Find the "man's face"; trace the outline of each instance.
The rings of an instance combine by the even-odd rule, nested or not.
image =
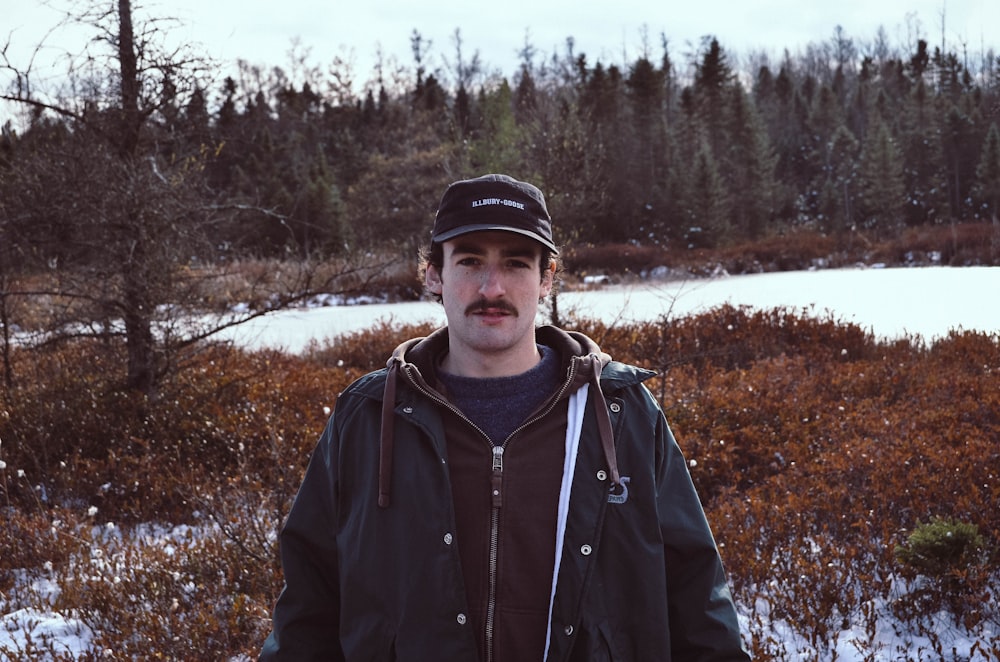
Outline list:
[[[433,265],[426,268],[425,281],[428,290],[441,296],[449,326],[450,353],[460,359],[494,367],[492,373],[516,374],[531,367],[537,358],[534,331],[538,301],[550,293],[553,279],[551,270],[540,273],[541,245],[530,238],[504,231],[487,231],[467,234],[443,243],[443,259],[440,273]]]

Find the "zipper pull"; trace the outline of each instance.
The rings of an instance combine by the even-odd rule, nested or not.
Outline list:
[[[493,456],[491,482],[491,486],[492,506],[499,509],[502,505],[502,482],[503,456],[504,446],[493,446]]]
[[[504,447],[501,445],[497,445],[492,447],[493,459],[493,463],[492,467],[494,472],[502,472],[503,468],[503,457]]]

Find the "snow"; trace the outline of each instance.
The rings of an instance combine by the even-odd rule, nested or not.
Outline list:
[[[919,628],[913,626],[909,629],[893,616],[890,605],[886,601],[867,603],[858,607],[867,614],[865,618],[851,619],[852,623],[843,630],[831,632],[827,642],[809,642],[793,624],[784,618],[771,619],[766,601],[762,599],[755,605],[757,618],[767,622],[773,648],[782,652],[778,659],[790,661],[825,660],[840,662],[889,662],[897,660],[934,660],[934,650],[939,649],[951,652],[950,660],[975,660],[977,650],[984,659],[989,659],[981,647],[997,635],[996,628],[980,624],[973,633],[955,627],[955,616],[944,611],[927,615]],[[737,607],[742,632],[749,633],[751,618],[738,602]]]
[[[24,650],[30,642],[42,642],[51,644],[54,651],[76,657],[86,652],[93,634],[89,628],[78,620],[69,616],[48,611],[26,608],[0,616],[0,649]]]
[[[972,330],[990,333],[1000,333],[1000,267],[935,267],[885,268],[873,267],[773,273],[732,276],[724,274],[704,279],[646,281],[631,285],[614,285],[580,291],[565,291],[558,296],[561,315],[624,322],[685,317],[726,303],[758,309],[785,307],[810,315],[831,316],[841,322],[857,324],[882,340],[916,335],[928,341],[945,336],[951,330]],[[445,319],[441,304],[431,301],[342,306],[325,306],[273,313],[222,333],[221,337],[249,347],[270,347],[301,352],[309,343],[368,328],[382,321],[398,325],[427,322],[443,326]]]
[[[0,603],[6,607],[15,602],[18,592],[42,597],[36,605],[15,609],[0,616],[0,652],[7,650],[24,650],[32,645],[48,648],[52,651],[75,658],[87,651],[93,635],[92,631],[81,621],[71,614],[64,614],[41,608],[46,602],[53,603],[60,592],[58,584],[45,577],[30,578],[27,572],[18,572],[20,578],[8,598]],[[51,563],[45,563],[46,572],[51,569]]]
[[[48,561],[42,565],[43,573],[25,570],[17,571],[13,589],[0,593],[0,661],[6,662],[5,653],[30,651],[31,660],[70,659],[90,659],[96,633],[74,613],[62,613],[45,608],[57,604],[62,590],[60,582],[67,579],[53,573],[53,563]],[[67,524],[57,519],[52,524],[53,530],[66,530],[67,534],[92,540],[90,548],[81,553],[72,555],[69,565],[73,567],[86,567],[92,570],[90,581],[107,581],[120,584],[125,576],[143,569],[135,563],[144,548],[158,550],[172,557],[179,546],[193,544],[219,534],[218,527],[211,523],[196,526],[184,525],[141,524],[126,531],[113,523],[89,525],[89,533],[67,529]],[[92,506],[85,512],[92,519],[98,510]],[[175,572],[175,580],[184,581],[188,580]]]

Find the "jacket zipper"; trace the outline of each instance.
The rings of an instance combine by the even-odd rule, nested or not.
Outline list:
[[[502,488],[503,454],[505,447],[506,441],[501,445],[492,447],[492,462],[491,485],[492,499],[489,556],[489,592],[485,628],[485,645],[487,657],[485,662],[491,662],[493,657],[493,645],[496,603],[497,567],[498,561],[499,516],[502,499]]]
[[[503,453],[509,440],[526,427],[547,415],[566,392],[575,379],[578,363],[577,356],[571,360],[567,378],[549,405],[535,416],[525,421],[517,428],[499,445],[494,445],[487,434],[472,421],[459,409],[435,392],[423,387],[413,376],[408,365],[404,368],[411,383],[422,393],[445,406],[478,431],[490,447],[492,467],[490,483],[491,495],[491,519],[489,557],[489,592],[485,628],[486,662],[492,662],[496,603],[497,599],[496,593],[498,568],[499,516],[502,500]]]

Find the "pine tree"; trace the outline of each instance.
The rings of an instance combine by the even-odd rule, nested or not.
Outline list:
[[[905,102],[902,117],[901,144],[904,166],[904,186],[907,196],[904,213],[904,219],[908,225],[942,222],[950,216],[945,179],[945,167],[942,141],[934,101],[929,94],[921,74]]]
[[[612,67],[606,70],[602,63],[597,63],[583,83],[579,93],[580,99],[580,110],[596,128],[613,125],[619,114],[618,100],[623,82],[618,67]]]
[[[464,85],[460,85],[456,93],[453,106],[454,120],[457,130],[458,136],[462,138],[466,137],[473,129],[472,114],[472,102],[467,90]]]
[[[310,255],[315,251],[325,254],[342,254],[348,247],[351,239],[350,230],[344,216],[344,206],[339,189],[329,168],[324,154],[318,149],[303,195],[304,199],[300,212],[305,221],[302,225],[313,237],[312,241],[300,240],[305,254]]]
[[[663,169],[664,139],[663,77],[648,58],[642,57],[633,64],[626,85],[631,116],[630,132],[618,137],[624,141],[629,157],[624,164],[625,168],[621,171],[626,177],[622,183],[625,190],[622,199],[632,201],[633,205],[625,208],[624,218],[620,218],[628,232],[648,232],[650,226],[655,224],[653,217],[659,197],[659,185],[662,181],[661,173]]]
[[[766,65],[762,65],[759,69],[754,82],[753,91],[753,96],[758,108],[765,109],[763,108],[772,109],[777,97],[776,87],[776,80],[770,68]]]
[[[870,131],[863,148],[861,158],[861,182],[863,207],[866,223],[874,227],[883,236],[900,226],[904,196],[903,166],[901,156],[886,124],[880,121]]]
[[[83,53],[65,54],[68,64],[63,89],[74,90],[70,95],[42,85],[8,85],[9,80],[27,80],[32,66],[20,72],[4,48],[2,98],[22,104],[42,126],[48,113],[56,114],[65,141],[47,141],[43,149],[23,154],[17,168],[0,176],[2,208],[25,224],[36,226],[18,247],[20,257],[46,264],[49,258],[69,258],[54,265],[54,298],[67,303],[59,323],[44,331],[48,342],[58,342],[68,328],[76,338],[88,331],[112,341],[118,319],[124,332],[123,386],[150,397],[182,349],[173,333],[159,334],[157,329],[178,329],[171,312],[191,304],[189,281],[182,269],[194,256],[210,258],[214,250],[205,233],[217,221],[205,192],[201,156],[183,134],[181,110],[194,91],[197,63],[184,46],[167,48],[159,20],[133,17],[133,1],[120,1],[76,8],[66,16],[67,22],[81,25],[93,35]],[[70,233],[72,241],[54,247],[49,229]],[[12,240],[5,231],[2,242]]]
[[[782,66],[775,80],[775,102],[772,109],[764,108],[764,120],[776,157],[775,177],[777,182],[776,203],[776,216],[780,218],[794,218],[797,207],[797,199],[809,184],[813,170],[808,158],[808,152],[802,148],[808,134],[807,122],[808,114],[805,101],[800,91],[796,89],[791,71],[791,63],[786,61]]]
[[[800,193],[800,211],[810,215],[819,214],[818,203],[819,190],[811,185],[816,181],[825,181],[828,146],[837,130],[846,124],[845,112],[831,86],[823,85],[812,96],[808,117],[805,123],[805,130],[801,133],[799,142],[795,146],[797,151],[794,171],[788,174],[796,183],[796,188]],[[811,95],[806,93],[806,84],[804,84],[802,98],[807,101]],[[807,78],[806,83],[812,80]]]
[[[730,204],[727,186],[720,172],[711,148],[706,138],[701,143],[688,172],[684,195],[685,211],[688,223],[685,234],[690,246],[713,246],[728,233]]]
[[[522,132],[517,124],[513,109],[513,94],[508,82],[504,80],[494,90],[481,90],[478,104],[481,114],[481,130],[477,132],[471,146],[470,155],[473,167],[480,172],[496,172],[519,173],[525,171],[524,154],[522,147]]]
[[[528,123],[538,104],[536,84],[529,67],[523,64],[520,74],[517,86],[514,93],[514,109],[515,117],[520,125]]]
[[[727,92],[735,77],[728,60],[728,56],[715,38],[705,38],[702,45],[701,59],[695,66],[695,78],[692,90],[696,112],[709,132],[710,144],[714,154],[719,155],[723,153],[723,126],[725,119]]]
[[[974,169],[977,161],[973,156],[974,127],[972,119],[956,105],[952,104],[945,114],[942,125],[941,139],[946,172],[945,180],[949,206],[952,215],[957,221],[966,218],[969,212],[967,202],[971,188],[974,182]]]
[[[808,123],[810,129],[813,133],[815,139],[820,146],[828,142],[838,127],[845,124],[846,120],[843,109],[834,91],[828,86],[824,85],[820,89],[811,107]]]
[[[847,125],[841,125],[835,131],[827,145],[823,179],[820,189],[821,193],[817,206],[820,217],[826,230],[836,233],[841,233],[853,227],[856,221],[857,180],[859,176],[857,170],[859,143]]]
[[[980,159],[976,171],[976,177],[975,194],[978,201],[981,217],[996,222],[1000,216],[1000,132],[995,122],[991,125],[982,149]]]
[[[583,130],[590,136],[589,141],[600,147],[600,156],[593,165],[593,177],[596,184],[588,193],[590,208],[586,219],[580,218],[580,226],[591,233],[583,235],[596,241],[620,241],[626,239],[625,225],[620,222],[615,201],[628,194],[628,178],[626,166],[630,158],[630,140],[624,140],[632,132],[623,104],[625,84],[620,68],[614,66],[606,67],[598,62],[591,70],[578,77],[579,83],[577,110],[581,118]],[[576,202],[586,204],[581,199]]]
[[[732,217],[737,229],[743,236],[755,238],[760,235],[774,210],[775,182],[774,173],[777,160],[756,108],[740,84],[731,86],[729,106],[728,148],[726,162],[729,175],[731,199],[733,204]]]
[[[603,191],[607,181],[607,151],[601,132],[591,132],[591,127],[579,109],[571,101],[567,100],[555,109],[553,116],[537,127],[531,141],[536,147],[533,160],[538,171],[538,183],[543,184],[550,211],[559,221],[554,228],[558,243],[616,240],[614,201]]]

